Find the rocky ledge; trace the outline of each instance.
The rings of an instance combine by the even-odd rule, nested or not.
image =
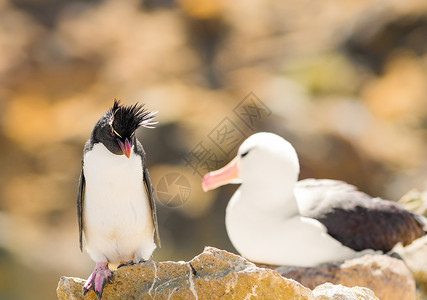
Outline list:
[[[311,290],[295,280],[283,277],[276,271],[266,268],[261,268],[241,257],[212,247],[207,247],[203,252],[188,262],[158,262],[148,261],[144,263],[120,268],[113,274],[113,283],[106,285],[103,295],[103,299],[253,299],[378,299],[370,289],[363,287],[346,287],[329,283],[324,283]],[[95,293],[90,292],[83,298],[82,293],[83,279],[68,277],[61,277],[57,290],[58,299],[96,299]],[[395,275],[385,272],[381,275],[377,272],[383,268],[377,266],[371,271],[378,277]],[[402,286],[408,293],[408,288],[416,290],[412,281],[412,284]],[[385,262],[381,260],[380,264],[388,264],[394,258],[387,258]],[[396,282],[389,278],[390,284],[396,284]],[[395,298],[380,298],[384,300]],[[358,273],[357,268],[352,271]],[[402,297],[399,299],[410,299]],[[373,276],[367,279],[372,280]],[[367,275],[362,273],[362,277]]]
[[[279,267],[275,269],[278,273],[287,278],[292,278],[307,287],[313,289],[320,284],[327,282],[334,284],[341,284],[345,286],[362,286],[371,289],[377,297],[383,300],[414,300],[416,297],[416,288],[414,279],[410,271],[403,261],[386,255],[373,254],[368,254],[364,256],[345,261],[341,264],[327,264],[312,268]]]

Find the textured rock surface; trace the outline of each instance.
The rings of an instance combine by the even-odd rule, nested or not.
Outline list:
[[[343,300],[341,299],[350,300],[358,300],[362,299],[367,300],[379,300],[371,290],[367,288],[359,287],[355,287],[351,288],[340,285],[334,285],[330,283],[326,283],[317,287],[312,291],[316,299],[323,300]]]
[[[224,251],[208,247],[205,251],[188,262],[148,262],[132,266],[123,267],[114,272],[113,278],[114,284],[107,284],[104,290],[103,299],[233,299],[314,299],[312,292],[295,281],[281,277],[278,273],[272,270],[259,268],[239,256]],[[82,299],[82,287],[85,280],[67,277],[61,277],[57,290],[58,299]],[[85,299],[96,299],[95,293],[91,292],[86,295]]]
[[[411,273],[403,261],[384,255],[366,255],[362,257],[346,261],[340,265],[328,264],[315,268],[306,268],[280,267],[276,269],[283,276],[294,279],[309,288],[313,289],[317,286],[326,282],[343,285],[349,287],[357,286],[366,287],[372,290],[379,299],[386,300],[411,300],[415,299],[415,282]]]
[[[300,300],[331,299],[349,300],[356,299],[378,299],[370,289],[357,287],[351,288],[330,284],[324,284],[316,288],[313,292],[294,280],[285,278],[273,270],[260,268],[237,255],[210,247],[206,247],[205,251],[188,262],[156,262],[150,261],[145,263],[119,268],[113,275],[114,283],[106,285],[102,299],[244,299],[291,299]],[[82,288],[85,281],[79,278],[61,277],[57,290],[58,299],[82,299]],[[96,299],[95,293],[89,292],[83,299]]]

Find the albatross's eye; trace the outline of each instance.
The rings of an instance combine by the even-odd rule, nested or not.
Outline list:
[[[247,151],[245,152],[240,155],[242,158],[246,156],[249,152],[250,151]]]

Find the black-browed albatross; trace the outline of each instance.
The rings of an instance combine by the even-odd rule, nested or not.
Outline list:
[[[299,161],[295,150],[291,144],[279,136],[271,133],[261,132],[252,135],[240,146],[237,157],[221,169],[204,175],[202,183],[203,190],[207,191],[228,183],[242,183],[227,205],[225,222],[228,235],[233,245],[240,254],[253,262],[274,265],[288,265],[306,267],[312,267],[324,263],[341,261],[359,256],[364,253],[377,251],[388,252],[397,244],[407,245],[425,234],[422,218],[415,213],[406,210],[396,203],[376,198],[372,198],[355,187],[342,181],[307,179],[298,181],[299,169]]]

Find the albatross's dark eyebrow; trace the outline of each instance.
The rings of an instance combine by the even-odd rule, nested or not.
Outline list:
[[[249,152],[249,150],[245,152],[240,155],[241,157],[245,157]]]

